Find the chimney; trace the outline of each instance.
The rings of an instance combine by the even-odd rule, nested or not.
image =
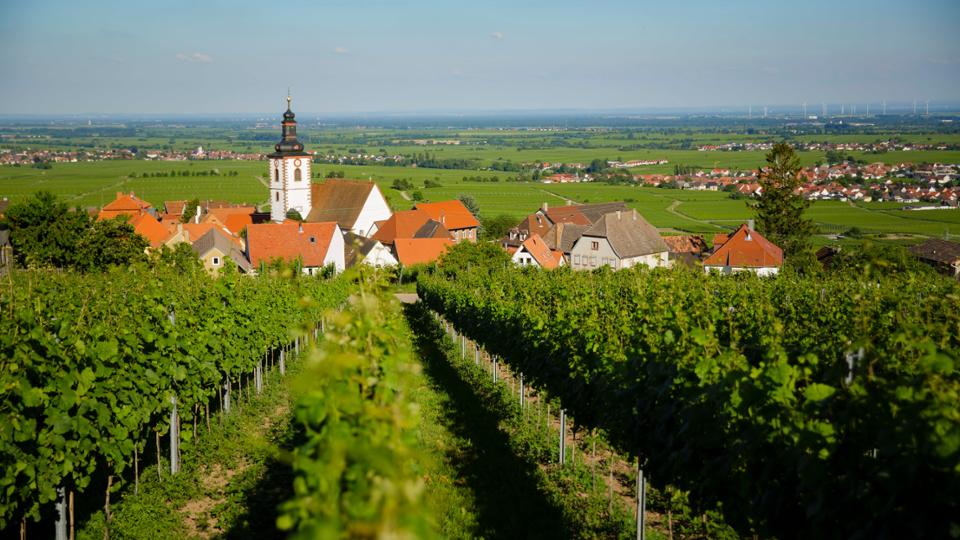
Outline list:
[[[749,219],[747,223],[748,230],[753,231],[755,227],[755,223],[753,219]]]
[[[298,233],[302,234],[303,232],[303,230],[302,223],[299,223],[298,226]]]
[[[442,211],[440,213],[440,223],[445,225],[445,213],[446,212]]]
[[[555,227],[555,249],[559,250],[561,247],[561,241],[562,235],[563,223],[558,223]]]
[[[549,207],[547,202],[543,202],[541,210],[545,213],[547,212]]]
[[[200,220],[201,212],[201,208],[199,204],[196,209],[195,219],[195,223],[199,224]]]
[[[124,195],[125,194],[121,191],[117,191],[116,194],[116,198],[118,198],[118,199]]]

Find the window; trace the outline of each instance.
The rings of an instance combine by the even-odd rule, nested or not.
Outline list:
[[[311,236],[309,237],[309,241],[311,244],[315,244],[316,242],[316,238],[315,236]]]
[[[275,192],[275,199],[278,203],[280,199],[280,194],[279,192]]]
[[[294,180],[297,181],[301,181],[302,179],[301,170],[300,168],[296,168],[294,172]]]
[[[212,258],[212,265],[216,267],[216,266],[220,266],[220,258],[215,256],[215,257]]]
[[[591,250],[596,251],[599,249],[599,242],[597,241],[592,241],[591,244]]]
[[[279,168],[277,167],[275,167],[274,176],[275,181],[279,182],[281,178],[280,175]]]
[[[581,262],[581,256],[579,255],[574,255],[574,258],[573,263],[579,265]]]

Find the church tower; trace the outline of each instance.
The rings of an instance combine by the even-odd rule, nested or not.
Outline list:
[[[311,212],[311,156],[304,151],[304,146],[297,138],[295,116],[291,109],[291,98],[288,94],[287,99],[288,107],[283,116],[282,127],[282,140],[275,145],[275,152],[268,155],[269,160],[271,219],[275,222],[282,222],[286,217],[287,212],[292,209],[298,211],[304,219]]]

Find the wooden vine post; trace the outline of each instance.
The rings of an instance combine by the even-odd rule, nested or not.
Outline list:
[[[178,405],[176,395],[169,397],[172,407],[170,415],[170,426],[169,430],[170,440],[170,469],[171,475],[175,475],[179,470],[179,442],[180,438],[179,433]]]
[[[560,411],[560,421],[559,444],[559,464],[562,465],[565,463],[565,434],[566,420],[565,409],[561,408]]]
[[[644,475],[643,470],[640,466],[640,462],[638,457],[637,466],[637,534],[636,536],[637,540],[645,540],[645,522],[646,486],[646,481]]]
[[[56,510],[55,537],[56,540],[67,540],[67,512],[66,491],[65,487],[62,485],[57,488]]]

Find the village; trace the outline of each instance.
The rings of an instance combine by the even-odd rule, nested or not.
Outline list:
[[[130,193],[117,192],[115,199],[97,211],[97,219],[125,218],[149,243],[148,251],[188,243],[207,269],[215,273],[230,263],[244,273],[257,274],[278,264],[292,265],[307,276],[327,271],[340,272],[359,263],[379,267],[407,267],[432,263],[458,242],[479,242],[481,222],[460,200],[415,203],[410,209],[393,211],[376,182],[329,178],[321,183],[312,183],[311,157],[297,137],[295,116],[288,106],[282,122],[282,138],[269,157],[270,213],[260,211],[257,207],[215,200],[166,200],[160,209]],[[708,239],[701,235],[663,235],[625,201],[551,207],[545,202],[497,241],[517,266],[551,269],[567,266],[574,270],[591,270],[606,266],[614,270],[641,265],[653,268],[683,265],[726,274],[749,271],[762,276],[777,275],[784,263],[783,250],[755,230],[752,220]],[[932,238],[912,248],[914,255],[948,274],[960,276],[960,245]],[[760,196],[760,186],[726,170],[699,171],[683,182],[684,189],[719,189],[732,186],[745,195]],[[806,169],[807,177],[828,180],[852,172],[840,166]],[[934,169],[928,176],[930,182],[951,181],[956,169]],[[878,178],[903,171],[878,165],[861,171]],[[856,188],[842,187],[844,197],[853,201],[867,196]],[[956,203],[956,192],[946,189],[936,192],[948,203]],[[650,185],[677,180],[650,175],[641,179]],[[831,198],[830,185],[804,195]],[[817,254],[825,262],[835,253],[826,247]],[[893,197],[920,197],[910,191]]]

